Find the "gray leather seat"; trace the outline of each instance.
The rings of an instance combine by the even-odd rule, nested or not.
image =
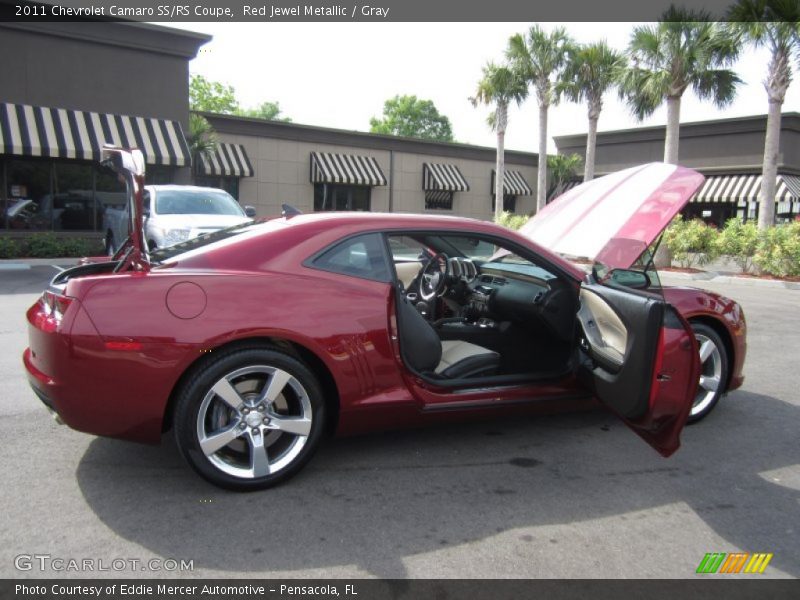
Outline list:
[[[500,364],[500,355],[496,352],[468,342],[457,340],[441,341],[437,333],[431,325],[405,297],[401,289],[397,289],[397,314],[401,353],[404,360],[411,368],[420,373],[433,374],[440,377],[452,379],[491,375],[496,373]]]

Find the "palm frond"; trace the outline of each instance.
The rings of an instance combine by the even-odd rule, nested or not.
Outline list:
[[[743,82],[733,71],[725,69],[711,70],[698,74],[693,83],[693,88],[695,92],[700,99],[711,99],[718,108],[723,108],[729,105],[735,98],[737,86]]]

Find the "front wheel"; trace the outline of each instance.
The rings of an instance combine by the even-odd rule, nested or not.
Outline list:
[[[284,481],[295,474],[307,463],[320,442],[325,418],[325,405],[319,383],[307,366],[291,356],[272,349],[250,348],[223,352],[212,362],[205,364],[180,392],[174,415],[175,435],[180,452],[195,471],[213,484],[230,489],[244,491],[263,489]]]
[[[707,325],[700,323],[690,323],[698,344],[701,366],[701,372],[698,387],[689,417],[688,422],[693,423],[702,419],[711,412],[725,391],[729,366],[729,360],[725,346],[717,332]]]

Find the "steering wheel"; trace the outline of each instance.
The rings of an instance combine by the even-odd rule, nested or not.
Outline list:
[[[429,302],[446,291],[446,286],[450,268],[447,255],[443,253],[439,253],[432,257],[423,269],[421,275],[419,288],[420,296],[424,301]]]

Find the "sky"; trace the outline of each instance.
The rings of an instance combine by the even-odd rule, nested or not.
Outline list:
[[[456,141],[492,147],[497,139],[486,123],[489,107],[473,108],[469,100],[481,75],[481,67],[489,61],[501,61],[508,37],[527,30],[529,23],[283,23],[185,23],[172,26],[210,34],[214,37],[191,63],[189,71],[233,86],[242,107],[255,106],[264,101],[278,101],[284,114],[296,123],[368,132],[370,117],[382,115],[383,101],[399,93],[432,100],[440,112],[450,118]],[[683,96],[681,122],[764,114],[767,110],[767,96],[762,84],[769,59],[767,51],[746,49],[734,67],[743,81],[734,104],[719,110],[711,102],[701,102],[689,91]],[[521,106],[510,109],[506,149],[535,152],[538,145],[538,109],[534,98],[530,98]],[[624,50],[634,23],[566,23],[569,34],[581,43],[605,39],[612,47]],[[557,151],[552,137],[587,132],[586,106],[563,102],[549,111],[549,152]],[[598,129],[602,131],[666,123],[666,110],[663,106],[653,116],[639,123],[613,92],[606,95]],[[800,81],[790,86],[783,112],[800,111]]]

